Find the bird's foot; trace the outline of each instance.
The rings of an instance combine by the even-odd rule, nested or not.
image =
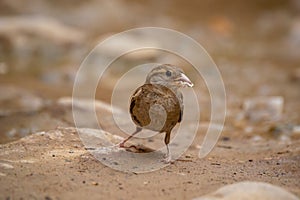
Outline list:
[[[125,144],[126,143],[122,142],[117,144],[114,146],[121,148],[126,148]]]
[[[115,147],[122,148],[126,150],[127,151],[134,152],[138,152],[143,151],[138,147],[134,145],[127,146],[126,147],[124,142],[123,142],[120,143],[115,145]]]
[[[128,148],[126,145],[125,147],[125,142],[126,144],[127,140],[123,140],[122,142],[116,144],[115,147],[117,147],[127,149]],[[130,148],[131,147],[129,147],[129,148]]]
[[[173,164],[174,162],[172,159],[170,154],[166,154],[165,156],[164,154],[164,159],[161,161],[164,162],[166,164]]]

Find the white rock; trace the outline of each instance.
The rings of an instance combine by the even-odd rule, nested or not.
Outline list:
[[[0,163],[0,168],[7,169],[13,169],[14,167],[12,165],[5,163]]]
[[[96,53],[96,54],[100,54],[97,56],[101,56],[105,55],[109,57],[111,56],[122,55],[129,50],[135,49],[140,46],[141,43],[145,43],[149,46],[157,46],[157,41],[154,40],[150,37],[145,34],[133,35],[132,33],[131,35],[127,35],[127,37],[116,37],[108,43],[103,43],[101,44],[102,48],[95,49]],[[140,50],[138,50],[130,53],[126,55],[128,60],[147,59],[152,59],[159,55],[159,51],[150,49],[146,51]],[[108,38],[114,35],[106,35],[108,34],[101,36],[100,41],[101,41]],[[105,49],[105,51],[101,50]]]
[[[72,106],[72,105],[77,108],[83,109],[89,111],[94,111],[95,109],[102,110],[112,113],[112,109],[111,105],[103,101],[99,100],[82,98],[81,99],[77,98],[67,97],[63,97],[59,99],[58,99],[57,103],[60,105],[67,106]],[[118,108],[114,108],[114,110],[120,113],[123,113],[124,111],[122,109]]]
[[[6,174],[0,172],[0,176],[6,176]]]
[[[193,199],[196,200],[300,200],[296,196],[282,188],[267,183],[259,182],[240,182],[238,183],[225,186],[210,194],[197,198]]]
[[[62,44],[76,43],[84,39],[84,34],[80,31],[62,24],[54,19],[42,17],[27,17],[21,16],[23,17],[2,17],[0,20],[0,35],[5,36],[12,39],[12,41],[21,35],[32,35],[43,38],[43,39],[48,40]]]
[[[0,43],[3,43],[0,53],[4,55],[5,61],[10,68],[13,68],[8,70],[26,71],[29,67],[33,68],[32,61],[34,58],[35,63],[39,63],[38,66],[45,65],[53,67],[53,64],[67,58],[71,61],[78,61],[78,58],[84,54],[85,50],[85,33],[81,30],[75,28],[49,17],[31,16],[16,16],[14,17],[0,17]],[[9,59],[11,55],[13,59]],[[39,70],[39,67],[35,68]]]
[[[300,125],[297,125],[293,127],[293,133],[295,134],[299,134],[300,132]]]
[[[1,85],[0,88],[0,108],[1,106],[0,112],[0,116],[5,116],[18,112],[34,112],[40,110],[44,105],[43,99],[34,94],[29,91],[25,90],[25,89],[7,85]]]
[[[243,106],[246,118],[250,120],[255,122],[260,121],[271,121],[280,119],[282,114],[284,101],[283,97],[279,96],[262,96],[260,97],[256,97],[250,98],[245,100]]]

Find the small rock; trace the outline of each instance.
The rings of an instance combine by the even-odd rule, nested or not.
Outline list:
[[[12,165],[5,163],[0,163],[0,168],[9,169],[13,169],[14,167]]]
[[[291,75],[291,79],[295,81],[300,81],[300,68],[296,68],[298,69],[295,69]]]
[[[0,176],[6,176],[6,174],[0,172]]]
[[[223,141],[230,141],[230,137],[226,136],[225,136],[220,139]]]
[[[75,54],[79,46],[83,47],[85,36],[85,34],[82,30],[69,26],[58,21],[53,18],[30,16],[16,16],[12,17],[1,17],[0,22],[0,39],[5,45],[0,50],[0,54],[9,55],[13,55],[13,60],[7,60],[11,66],[18,70],[24,70],[32,66],[31,59],[37,59],[44,65],[58,61],[62,58],[62,54],[67,54],[69,59],[76,59]],[[40,52],[37,54],[34,52]]]
[[[231,199],[240,200],[253,200],[251,199],[260,200],[276,200],[274,199],[283,200],[299,200],[296,196],[282,188],[267,183],[259,182],[240,182],[235,184],[227,185],[210,194],[197,198],[193,199],[196,200],[233,200]]]
[[[141,41],[145,42],[152,46],[153,46],[157,45],[157,41],[150,39],[148,35],[140,33],[135,35],[133,34],[127,35],[127,37],[116,37],[113,41],[109,43],[107,42],[102,44],[103,48],[99,49],[99,48],[94,50],[96,50],[96,54],[99,54],[99,56],[105,56],[109,57],[123,54],[124,50],[130,49],[134,49],[140,45]],[[152,50],[148,50],[150,51],[138,51],[127,55],[127,59],[137,60],[141,59],[145,60],[150,60],[154,58],[158,55],[158,51]],[[113,35],[111,35],[106,34],[101,36],[100,41],[104,39],[106,39]],[[105,48],[105,52],[100,51]]]
[[[93,183],[91,184],[96,186],[100,184],[97,182],[91,182]]]
[[[119,163],[117,162],[113,162],[114,165],[119,165]]]
[[[185,158],[192,158],[192,155],[191,154],[187,154],[186,156],[185,154]]]
[[[296,134],[300,134],[300,125],[297,125],[293,127],[293,133]]]
[[[291,137],[294,133],[294,126],[291,124],[275,124],[269,128],[269,131],[272,135],[274,137],[281,141],[285,142],[286,141],[290,141],[291,139]]]
[[[257,135],[254,136],[250,139],[254,142],[258,142],[263,140],[263,138],[261,136]]]
[[[290,142],[291,140],[289,136],[285,135],[280,135],[278,139],[280,140],[278,141],[285,142]]]
[[[8,71],[8,67],[6,63],[4,62],[0,62],[0,74],[2,74],[2,75],[7,73]]]
[[[48,196],[47,197],[46,195],[45,200],[52,200],[52,198]]]
[[[262,97],[256,97],[250,98],[245,100],[243,106],[245,114],[245,117],[249,120],[253,122],[266,121],[272,121],[280,119],[282,114],[284,101],[283,97],[279,96],[268,96],[270,97],[264,96],[260,96]]]
[[[0,116],[5,116],[10,115],[15,113],[24,112],[28,113],[37,111],[41,109],[44,105],[44,103],[43,99],[42,99],[36,95],[24,89],[7,85],[1,85],[0,88],[0,108],[1,106],[0,112]]]
[[[252,133],[254,128],[252,126],[248,126],[244,128],[244,131],[247,133]]]

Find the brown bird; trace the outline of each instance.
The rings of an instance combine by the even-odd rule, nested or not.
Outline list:
[[[171,157],[168,145],[170,141],[170,135],[172,130],[176,124],[181,122],[183,111],[183,97],[179,89],[187,86],[192,88],[193,84],[180,68],[174,66],[169,64],[163,64],[154,68],[147,76],[145,84],[138,88],[136,90],[131,97],[129,110],[131,115],[132,120],[136,126],[136,131],[126,139],[120,143],[120,147],[125,147],[124,143],[141,131],[143,129],[148,129],[162,133],[165,132],[165,137],[164,141],[167,148],[167,152],[165,161],[169,162],[171,161]]]

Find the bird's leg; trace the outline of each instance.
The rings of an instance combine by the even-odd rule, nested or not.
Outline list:
[[[141,131],[143,129],[139,127],[136,127],[136,131],[133,133],[128,137],[122,141],[119,145],[120,148],[125,148],[125,145],[124,144],[135,135]]]
[[[169,144],[170,140],[170,133],[172,132],[166,132],[165,139],[166,149],[167,147],[167,152],[164,157],[164,160],[162,160],[166,163],[170,163],[171,161],[171,156],[168,144]]]

